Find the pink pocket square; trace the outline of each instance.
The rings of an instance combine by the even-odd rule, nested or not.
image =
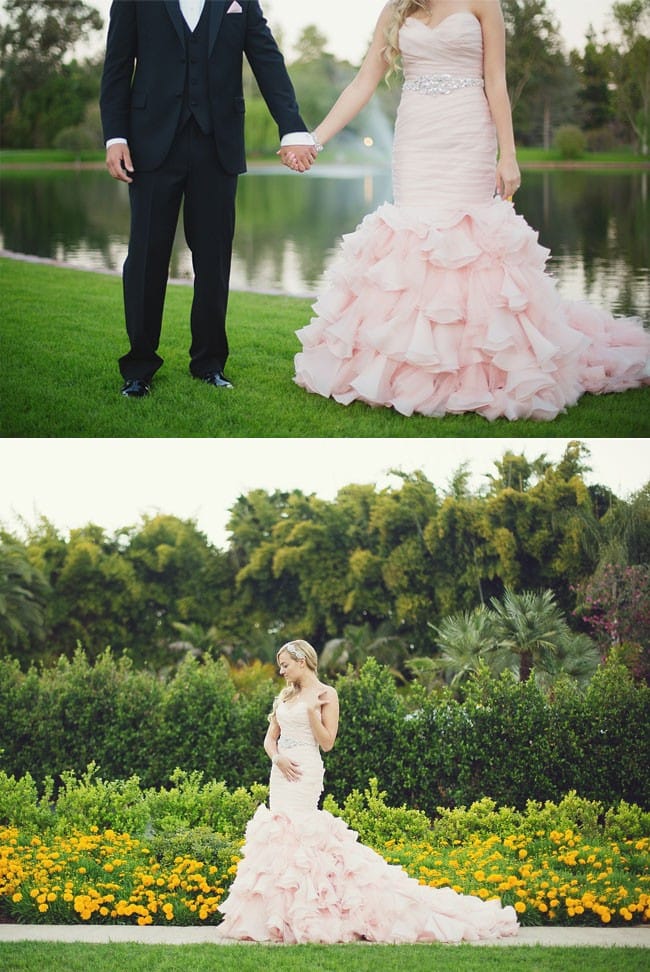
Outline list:
[[[237,0],[233,0],[233,1],[229,7],[226,12],[228,14],[241,13],[243,12],[241,4]]]

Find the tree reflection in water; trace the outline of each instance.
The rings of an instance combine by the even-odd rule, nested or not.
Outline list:
[[[563,296],[589,300],[620,314],[639,314],[650,323],[650,199],[649,172],[525,170],[522,188],[516,198],[517,209],[539,233],[540,242],[552,251],[548,269],[556,276]],[[366,214],[391,198],[390,168],[323,166],[302,177],[271,166],[252,170],[240,179],[232,279],[232,288],[311,295],[317,292],[342,234],[351,232]],[[129,222],[127,187],[110,180],[103,170],[5,170],[0,181],[0,242],[5,249],[103,270],[120,271],[126,252]],[[170,266],[172,278],[191,278],[191,258],[179,229]]]

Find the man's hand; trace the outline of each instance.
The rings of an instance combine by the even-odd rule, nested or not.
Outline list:
[[[132,176],[134,169],[132,162],[128,145],[124,143],[114,143],[107,149],[106,158],[106,165],[111,176],[117,180],[129,183],[133,182]]]
[[[302,172],[308,171],[311,167],[317,156],[316,148],[312,145],[286,145],[281,148],[277,154],[281,157],[283,164],[295,171]]]

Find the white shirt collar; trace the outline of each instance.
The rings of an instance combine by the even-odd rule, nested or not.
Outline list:
[[[191,31],[194,31],[200,19],[204,6],[205,0],[179,0],[181,11],[184,18]]]

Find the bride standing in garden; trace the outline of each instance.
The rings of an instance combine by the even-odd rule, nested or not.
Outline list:
[[[331,944],[358,940],[389,943],[474,941],[516,935],[518,926],[514,908],[501,906],[499,899],[486,900],[457,893],[450,888],[433,888],[419,883],[398,866],[388,864],[380,855],[357,841],[357,835],[339,818],[318,808],[324,773],[320,750],[330,751],[336,740],[339,716],[337,691],[319,680],[316,651],[307,641],[297,640],[284,644],[277,654],[278,669],[288,684],[275,701],[263,746],[271,760],[269,807],[261,805],[247,826],[243,856],[228,897],[219,907],[225,918],[218,931],[220,939],[267,941],[289,944],[315,942]]]
[[[356,401],[392,407],[403,415],[475,412],[487,418],[551,420],[585,393],[619,392],[650,382],[650,337],[639,318],[619,318],[583,302],[562,300],[544,266],[549,254],[510,201],[520,184],[505,70],[505,28],[499,0],[389,0],[379,18],[370,48],[360,71],[313,134],[320,148],[362,111],[381,80],[401,60],[405,79],[395,129],[393,160],[394,204],[384,204],[344,239],[311,322],[297,333],[304,349],[295,356],[296,384],[345,405]]]

